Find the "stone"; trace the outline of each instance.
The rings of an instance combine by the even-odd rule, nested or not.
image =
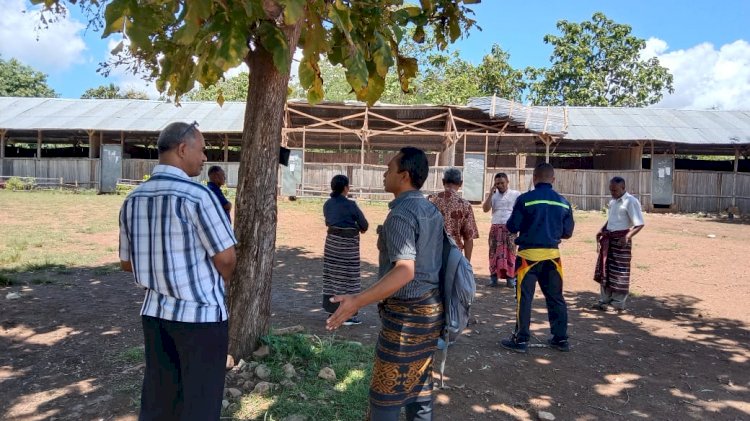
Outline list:
[[[243,385],[243,389],[249,392],[251,392],[254,390],[255,384],[253,381],[249,380],[246,380]]]
[[[255,369],[255,376],[262,380],[266,380],[270,379],[271,374],[271,370],[266,365],[262,364],[259,364]]]
[[[708,234],[707,237],[710,238],[716,238],[716,235],[714,234]]]
[[[235,399],[240,397],[241,395],[242,397],[242,391],[236,388],[231,388],[227,389],[227,392],[230,397]]]
[[[6,299],[10,300],[19,299],[21,298],[21,295],[19,293],[15,292],[11,292],[6,295]]]
[[[231,355],[227,355],[226,365],[226,369],[228,370],[232,369],[235,365],[234,359]]]
[[[270,355],[270,349],[267,345],[263,345],[253,352],[253,357],[256,359],[262,359]]]
[[[248,371],[252,372],[260,363],[256,361],[250,361],[243,367],[243,371]]]
[[[554,421],[556,418],[552,413],[544,411],[538,411],[537,414],[538,419],[542,421]]]
[[[283,418],[282,421],[306,421],[308,420],[307,416],[299,414],[294,414]]]
[[[240,359],[240,360],[235,367],[239,370],[242,371],[243,369],[247,364],[247,363],[244,359]]]
[[[239,373],[239,377],[245,381],[253,379],[253,372],[246,371]]]
[[[335,372],[332,368],[328,367],[324,367],[318,372],[318,377],[328,381],[334,381],[336,380],[336,376]]]
[[[260,395],[266,394],[273,390],[275,388],[275,384],[267,382],[263,381],[265,382],[260,382],[256,384],[253,390],[253,393],[262,394]]]
[[[223,409],[227,409],[228,408],[230,404],[228,400],[222,400],[222,407]]]
[[[294,367],[291,363],[288,363],[284,365],[282,369],[283,369],[284,376],[287,378],[292,378],[296,376],[297,375],[296,371]]]
[[[286,388],[293,388],[297,385],[291,380],[289,379],[285,379],[280,382],[280,385]]]

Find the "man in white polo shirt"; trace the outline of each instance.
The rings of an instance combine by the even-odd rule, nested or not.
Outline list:
[[[483,209],[485,213],[492,210],[491,225],[489,237],[489,254],[490,282],[488,286],[494,287],[498,285],[498,278],[506,280],[506,287],[515,288],[516,280],[515,270],[516,252],[516,234],[508,231],[505,225],[510,217],[517,198],[522,194],[520,192],[509,188],[509,180],[507,174],[501,172],[495,175],[492,187],[483,204]]]
[[[594,276],[594,280],[600,284],[600,298],[598,303],[594,305],[594,309],[605,310],[610,305],[619,311],[624,310],[629,291],[632,250],[632,238],[641,231],[644,225],[641,205],[638,199],[626,192],[625,180],[621,177],[613,177],[610,182],[610,191],[613,198],[610,202],[607,221],[600,231],[596,234],[599,252]]]

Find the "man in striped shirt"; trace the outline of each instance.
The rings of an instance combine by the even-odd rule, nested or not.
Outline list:
[[[384,189],[395,197],[389,204],[390,211],[382,226],[378,227],[379,281],[366,290],[356,295],[335,295],[330,302],[339,303],[338,310],[327,320],[327,328],[334,331],[364,306],[378,302],[382,325],[377,344],[369,396],[369,421],[399,421],[401,408],[405,409],[407,421],[428,421],[432,419],[432,362],[438,339],[444,325],[444,315],[439,285],[439,273],[442,262],[444,219],[438,209],[426,199],[420,190],[427,178],[429,169],[427,157],[423,151],[412,147],[404,147],[389,163],[384,176]]]
[[[148,181],[136,188],[124,201],[120,214],[120,259],[123,270],[132,272],[136,283],[147,291],[141,311],[144,336],[146,365],[142,390],[140,420],[218,420],[220,415],[228,341],[228,317],[225,301],[225,282],[231,279],[236,263],[235,246],[236,240],[224,209],[208,188],[189,179],[199,175],[206,160],[204,139],[196,124],[177,122],[166,126],[158,138],[159,162]]]

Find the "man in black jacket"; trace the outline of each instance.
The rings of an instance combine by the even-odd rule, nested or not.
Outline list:
[[[511,338],[501,340],[501,346],[516,352],[525,353],[528,347],[531,308],[537,281],[546,299],[549,320],[553,337],[547,341],[550,347],[565,352],[570,350],[567,333],[567,307],[562,293],[563,275],[559,249],[560,240],[572,237],[574,226],[572,208],[569,202],[552,189],[552,184],[555,179],[552,165],[545,163],[537,166],[533,174],[535,189],[521,195],[517,200],[506,226],[511,233],[519,233],[516,243],[519,249],[516,262],[517,283],[516,290],[517,305],[515,330]]]

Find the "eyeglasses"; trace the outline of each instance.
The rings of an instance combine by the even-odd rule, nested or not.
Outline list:
[[[186,135],[199,126],[199,122],[195,121],[192,123],[180,133],[178,139],[183,139]]]

